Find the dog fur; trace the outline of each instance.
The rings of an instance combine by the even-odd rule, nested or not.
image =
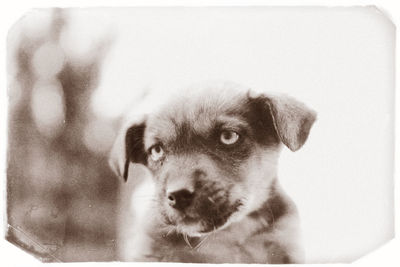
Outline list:
[[[135,208],[130,216],[134,220],[120,224],[123,229],[129,228],[130,233],[122,232],[121,259],[132,261],[157,261],[203,263],[302,263],[304,259],[298,228],[299,224],[296,206],[280,187],[277,178],[277,167],[279,155],[283,144],[293,151],[300,149],[306,141],[317,114],[300,102],[288,96],[262,94],[236,84],[222,83],[191,88],[183,95],[176,95],[164,105],[152,103],[129,116],[112,149],[110,163],[114,171],[126,181],[132,167],[144,166],[143,172],[148,174],[153,179],[146,179],[127,193],[129,203]],[[232,144],[222,143],[225,134],[237,140]]]

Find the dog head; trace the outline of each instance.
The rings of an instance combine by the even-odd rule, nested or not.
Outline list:
[[[192,236],[199,235],[222,228],[256,210],[267,200],[270,187],[276,178],[278,158],[282,144],[286,145],[290,150],[295,151],[302,147],[308,137],[310,129],[316,118],[315,112],[296,100],[287,96],[275,96],[263,94],[255,94],[236,86],[223,85],[192,91],[187,95],[176,96],[165,105],[157,106],[157,111],[146,112],[127,123],[117,140],[111,153],[111,165],[116,172],[126,180],[130,163],[144,164],[151,172],[156,186],[156,203],[165,223],[174,227],[179,232]]]

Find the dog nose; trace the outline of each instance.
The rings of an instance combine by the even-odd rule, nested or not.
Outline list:
[[[172,207],[180,211],[182,211],[188,207],[192,202],[195,194],[186,189],[182,189],[182,190],[175,191],[168,194],[168,204]]]

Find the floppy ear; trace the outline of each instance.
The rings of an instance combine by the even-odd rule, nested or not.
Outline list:
[[[316,112],[309,108],[304,104],[293,98],[285,95],[268,95],[262,94],[255,97],[253,92],[248,92],[254,95],[249,98],[257,99],[266,104],[272,117],[273,125],[278,136],[281,142],[287,146],[291,151],[296,151],[303,146],[307,139],[311,128],[316,119]]]
[[[127,126],[122,128],[115,141],[110,155],[109,163],[113,171],[119,176],[124,178],[124,181],[127,181],[130,162],[136,163],[147,164],[147,159],[146,155],[143,141],[144,133],[146,125],[144,121],[139,123],[128,124]]]
[[[307,139],[311,128],[316,119],[316,112],[307,107],[306,105],[289,96],[282,95],[280,96],[267,96],[267,100],[273,120],[274,126],[281,141],[292,151],[296,151],[303,146]]]

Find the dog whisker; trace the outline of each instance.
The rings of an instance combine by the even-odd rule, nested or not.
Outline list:
[[[186,233],[183,233],[183,238],[187,245],[192,249],[193,249],[193,248],[189,241],[188,236]]]
[[[270,225],[266,219],[264,217],[260,216],[260,218],[259,218],[262,225],[262,226],[267,227]]]
[[[132,198],[153,198],[155,197],[151,194],[143,194],[139,195],[136,195]]]
[[[173,231],[174,233],[175,228],[171,227],[170,231],[169,229],[168,232],[167,231],[166,236],[169,236]]]
[[[136,197],[132,198],[132,200],[143,201],[158,201],[152,197],[148,197],[142,196],[144,197]]]
[[[195,250],[199,250],[206,240],[208,239],[209,235],[206,235],[194,248]]]
[[[268,205],[266,206],[268,207],[272,220],[271,227],[274,227],[275,221],[274,215],[270,206]],[[263,219],[265,220],[264,217]]]

